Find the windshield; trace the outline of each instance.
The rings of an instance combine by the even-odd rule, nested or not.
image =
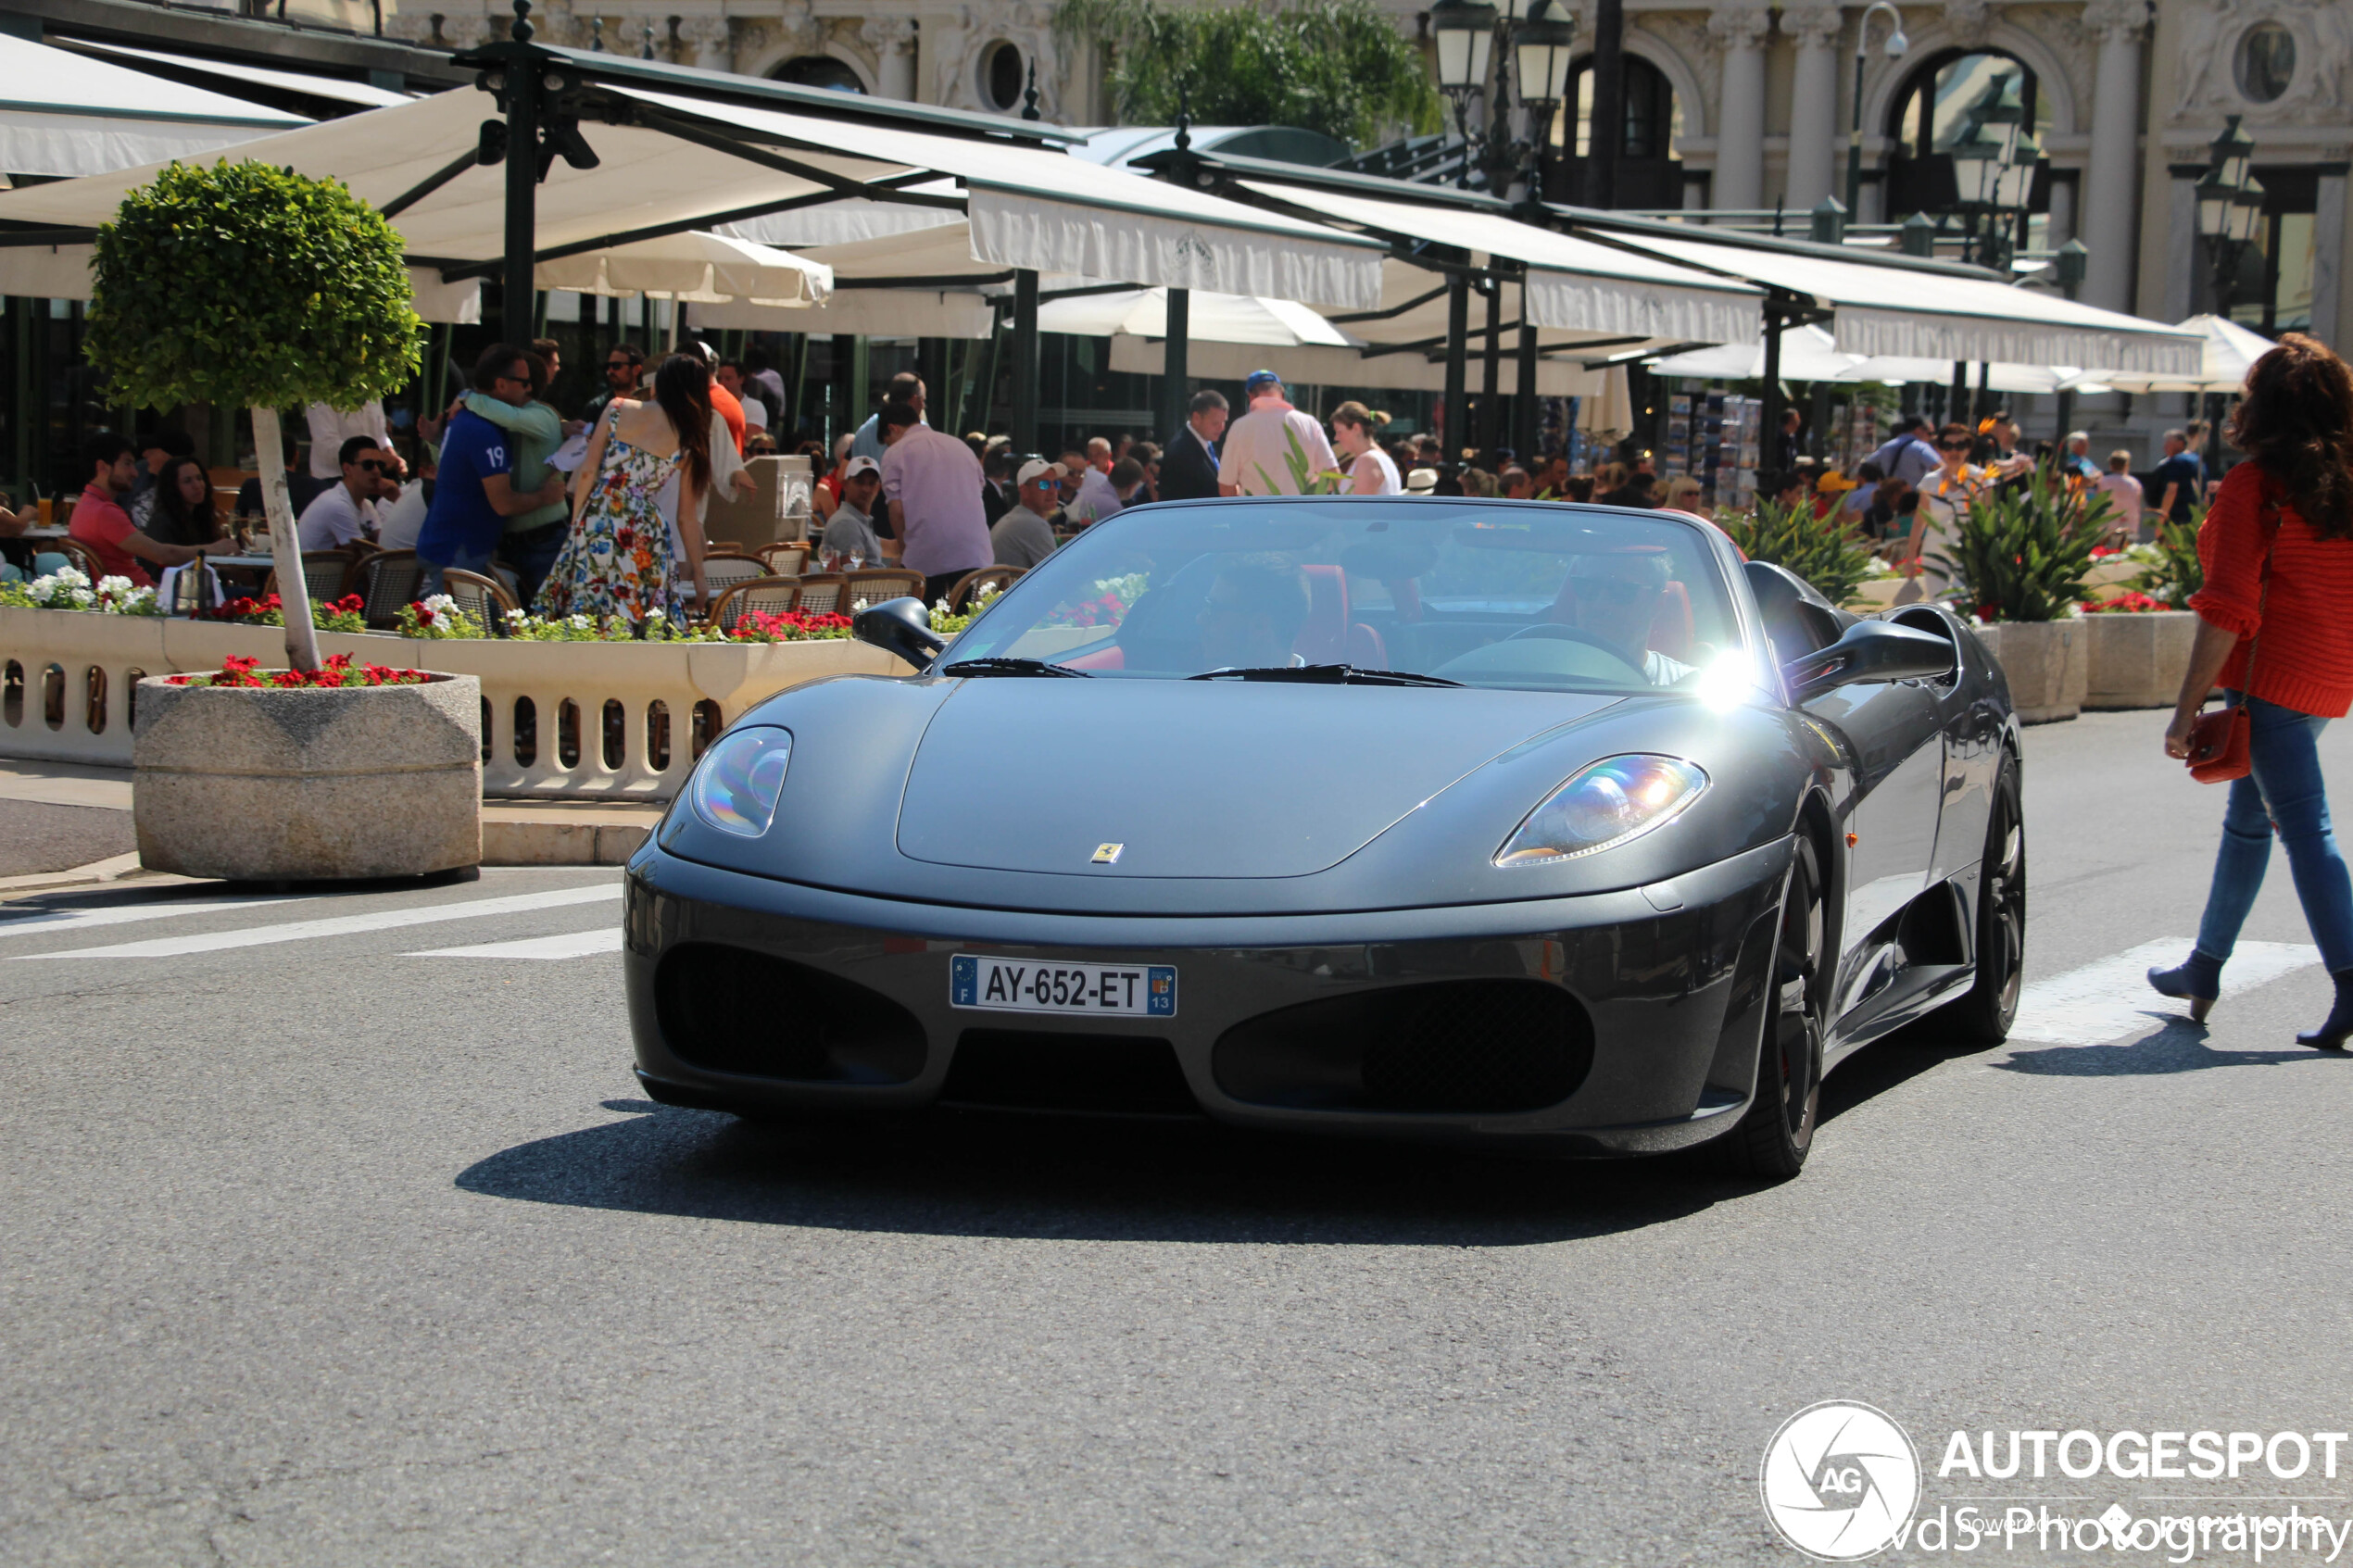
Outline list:
[[[989,659],[956,673],[1079,672],[1100,677],[1179,679],[1248,671],[1264,679],[1332,670],[1405,672],[1473,686],[1624,692],[1690,686],[1711,663],[1745,647],[1726,584],[1705,533],[1687,521],[1538,503],[1517,506],[1368,499],[1151,508],[1093,526],[1032,570],[950,646],[942,669]]]

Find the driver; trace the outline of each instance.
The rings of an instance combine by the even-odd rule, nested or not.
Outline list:
[[[1670,685],[1695,672],[1692,667],[1648,647],[1652,625],[1670,579],[1670,565],[1663,551],[1574,557],[1554,618],[1599,638],[1629,664],[1642,670],[1650,684]]]
[[[1240,557],[1220,567],[1199,615],[1202,663],[1207,670],[1277,668],[1303,663],[1292,650],[1311,611],[1309,592],[1302,572],[1277,558]]]

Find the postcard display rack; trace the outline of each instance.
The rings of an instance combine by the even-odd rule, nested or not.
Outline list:
[[[1754,502],[1755,473],[1761,456],[1761,399],[1718,392],[1672,394],[1670,397],[1663,471],[1688,475],[1700,480],[1704,502],[1710,507],[1743,510]]]

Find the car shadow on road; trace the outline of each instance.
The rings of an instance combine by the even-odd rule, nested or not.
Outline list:
[[[2007,1058],[1989,1064],[2003,1071],[2037,1075],[2068,1076],[2161,1075],[2226,1068],[2278,1066],[2285,1063],[2343,1061],[2344,1055],[2299,1047],[2285,1049],[2217,1049],[2208,1044],[2208,1028],[2179,1016],[2148,1015],[2164,1020],[2162,1028],[2132,1041],[2099,1045],[2013,1048]]]
[[[460,1189],[508,1199],[761,1223],[942,1236],[1315,1245],[1523,1246],[1612,1234],[1668,1222],[1761,1189],[1723,1177],[1692,1155],[1620,1161],[1550,1160],[1414,1146],[1254,1135],[1203,1123],[941,1114],[868,1126],[768,1125],[638,1100],[610,1101],[622,1119],[507,1148],[459,1174]]]

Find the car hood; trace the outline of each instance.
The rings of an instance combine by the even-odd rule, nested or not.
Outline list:
[[[964,680],[926,724],[907,776],[896,830],[900,852],[919,861],[979,870],[1138,878],[1256,879],[1309,876],[1338,864],[1459,779],[1536,735],[1589,716],[1618,698],[1460,688],[1412,689],[1226,682],[994,679]],[[1094,858],[1107,845],[1120,846],[1110,864]]]

